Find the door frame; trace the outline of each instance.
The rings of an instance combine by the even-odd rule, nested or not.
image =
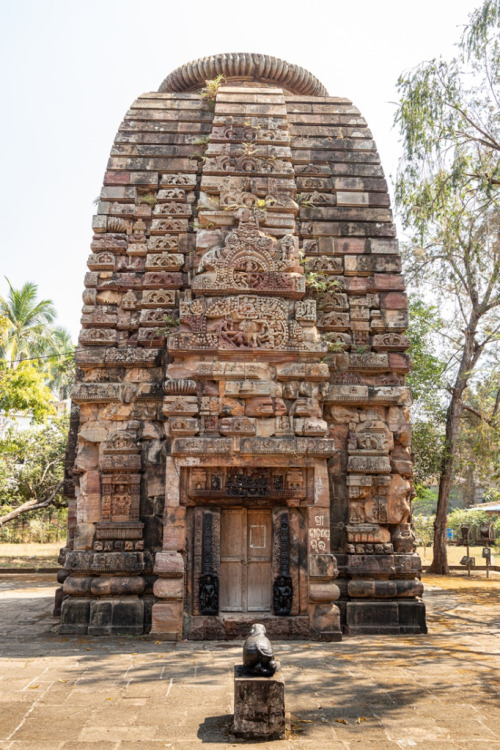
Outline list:
[[[250,508],[242,506],[221,509],[220,571],[220,612],[237,612],[243,614],[248,614],[260,612],[268,614],[272,612],[272,592],[273,580],[272,561],[273,539],[273,527],[272,510],[268,508]],[[242,518],[240,543],[241,551],[239,555],[227,555],[229,559],[225,560],[223,535],[225,531],[224,526],[224,516],[226,514],[239,514]],[[223,603],[225,581],[224,564],[231,565],[239,565],[241,571],[239,583],[241,590],[241,604],[231,606]],[[250,551],[251,519],[252,514],[262,514],[266,513],[266,519],[264,527],[264,532],[266,536],[264,547],[266,551],[265,555],[251,555]],[[267,604],[263,606],[249,605],[249,599],[250,595],[249,580],[252,573],[257,571],[257,565],[265,566],[266,570],[265,576],[267,580],[267,591],[261,590],[263,594],[263,599],[267,599]]]

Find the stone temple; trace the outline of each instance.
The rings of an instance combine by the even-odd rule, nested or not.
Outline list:
[[[409,421],[407,300],[387,187],[374,143],[363,117],[348,99],[329,97],[323,85],[308,71],[265,54],[220,54],[188,63],[167,76],[157,92],[142,94],[127,112],[114,140],[95,219],[85,284],[65,488],[70,499],[68,544],[62,553],[57,601],[61,611],[60,633],[151,633],[163,639],[224,639],[247,636],[250,622],[263,622],[270,637],[338,640],[342,634],[425,633],[425,612],[410,516],[412,466]]]

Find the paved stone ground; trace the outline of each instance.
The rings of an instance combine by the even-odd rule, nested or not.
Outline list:
[[[205,746],[210,750],[241,746],[288,750],[384,750],[405,748],[500,750],[500,580],[445,581],[446,589],[437,587],[444,579],[428,577],[426,598],[429,614],[429,635],[396,638],[392,636],[356,637],[332,644],[278,642],[274,644],[285,674],[287,706],[293,717],[290,739],[266,743],[241,743],[230,735],[230,716],[232,712],[232,666],[240,660],[241,646],[230,643],[174,644],[122,637],[100,639],[60,636],[50,631],[55,622],[51,617],[53,585],[52,576],[0,576],[0,750],[188,750]]]

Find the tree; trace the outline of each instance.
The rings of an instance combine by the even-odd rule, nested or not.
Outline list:
[[[434,516],[430,514],[427,516],[422,515],[414,517],[414,528],[417,544],[424,548],[424,560],[425,558],[427,547],[431,544],[433,536],[433,528]]]
[[[37,301],[38,286],[31,282],[27,282],[19,289],[15,289],[7,278],[9,288],[9,294],[7,298],[0,297],[0,314],[7,322],[6,329],[2,337],[1,350],[1,358],[8,359],[13,365],[16,361],[28,358],[43,348],[43,344],[50,336],[50,326],[56,315],[52,300],[43,300]]]
[[[500,333],[500,221],[499,204],[500,168],[500,119],[497,114],[500,95],[500,0],[487,0],[471,16],[460,43],[456,57],[452,61],[433,60],[400,77],[398,84],[400,99],[396,117],[402,136],[404,152],[400,164],[396,188],[396,199],[410,242],[403,255],[409,281],[440,296],[448,310],[448,330],[445,334],[451,351],[445,372],[449,393],[446,414],[445,445],[440,464],[438,500],[434,531],[434,554],[430,572],[449,573],[446,551],[446,522],[453,468],[462,414],[467,403],[467,389],[473,383],[479,360],[483,369],[494,360]]]
[[[38,511],[51,505],[57,508],[65,507],[66,503],[62,494],[64,463],[68,426],[68,418],[61,418],[41,427],[24,430],[10,429],[5,437],[0,442],[0,527],[24,513]]]
[[[42,361],[48,377],[48,387],[61,399],[68,398],[75,375],[75,367],[74,356],[75,346],[71,340],[71,336],[67,330],[60,326],[54,326],[51,331],[51,335],[44,347]]]
[[[8,416],[12,412],[30,412],[33,422],[39,423],[44,421],[48,416],[56,414],[53,404],[54,397],[46,383],[46,377],[31,361],[23,361],[14,368],[10,368],[4,364],[0,365],[0,410]]]
[[[413,400],[412,411],[413,439],[412,444],[414,460],[414,481],[418,499],[423,500],[426,495],[426,486],[438,477],[445,444],[444,440],[445,410],[443,405],[445,400],[445,383],[443,377],[447,363],[436,354],[436,335],[442,330],[444,324],[435,305],[427,304],[415,295],[410,295],[409,302],[410,323],[407,332],[410,343],[410,353],[412,361],[412,370],[408,377],[408,384]]]
[[[69,333],[63,327],[52,325],[56,315],[52,300],[37,300],[38,286],[30,281],[17,290],[7,278],[9,293],[7,298],[0,297],[0,410],[5,412],[16,411],[32,412],[35,422],[55,412],[49,402],[55,400],[50,391],[57,397],[67,397],[70,386],[74,378],[74,346]]]
[[[467,392],[467,398],[461,420],[461,427],[457,446],[456,465],[464,479],[462,486],[462,495],[466,506],[474,505],[477,501],[476,494],[476,485],[480,483],[491,490],[500,478],[500,366],[497,366],[496,372],[492,372],[480,382],[475,383]]]

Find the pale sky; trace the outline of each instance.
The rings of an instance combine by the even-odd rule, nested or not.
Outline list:
[[[0,0],[0,57],[3,74],[0,128],[1,158],[0,204],[2,248],[0,274],[0,294],[6,294],[5,275],[18,287],[28,280],[38,283],[40,296],[54,300],[60,324],[68,328],[77,341],[83,281],[91,238],[91,222],[114,136],[127,109],[139,94],[156,90],[166,75],[180,65],[198,57],[225,52],[259,52],[276,56],[309,69],[326,86],[331,96],[348,96],[365,116],[376,141],[387,177],[395,174],[400,151],[397,133],[392,127],[398,75],[421,62],[437,56],[451,57],[465,22],[482,0],[343,0],[211,3],[201,0]]]

